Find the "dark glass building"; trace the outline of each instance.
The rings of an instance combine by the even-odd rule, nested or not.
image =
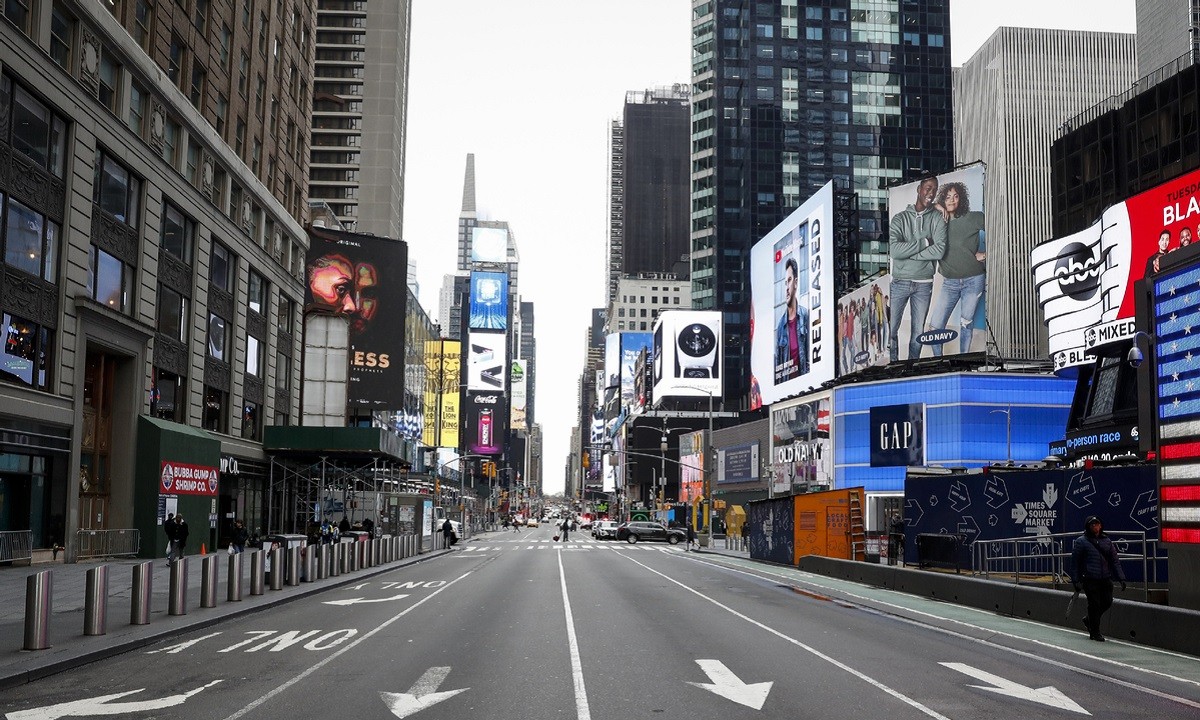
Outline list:
[[[837,189],[858,195],[857,251],[860,276],[887,265],[887,187],[953,166],[949,0],[778,2],[717,0],[693,4],[693,53],[691,274],[694,308],[724,311],[727,378],[725,389],[726,409],[746,408],[749,380],[749,255],[750,247],[831,178]]]

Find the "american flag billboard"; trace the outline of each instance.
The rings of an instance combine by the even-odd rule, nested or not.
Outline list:
[[[1188,268],[1156,278],[1153,283],[1153,329],[1155,356],[1156,416],[1158,426],[1160,471],[1159,492],[1161,538],[1163,542],[1200,543],[1200,407],[1200,264]]]

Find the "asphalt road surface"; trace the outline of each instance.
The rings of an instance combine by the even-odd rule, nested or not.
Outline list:
[[[767,565],[655,543],[595,542],[585,533],[572,534],[570,543],[553,543],[549,527],[513,533],[485,534],[436,559],[395,570],[16,688],[0,695],[5,720],[51,720],[70,717],[168,718],[172,720],[466,718],[591,720],[784,718],[989,719],[1069,718],[1200,718],[1200,660],[1116,641],[1093,643],[1084,633],[1054,628]]]

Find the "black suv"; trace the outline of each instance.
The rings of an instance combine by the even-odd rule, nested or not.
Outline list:
[[[618,541],[626,541],[630,543],[634,543],[645,540],[665,541],[673,545],[686,541],[686,532],[680,529],[668,528],[657,522],[635,521],[622,524],[618,527],[616,536]]]

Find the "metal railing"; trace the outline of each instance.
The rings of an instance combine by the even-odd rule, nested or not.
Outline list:
[[[81,559],[88,558],[128,556],[136,556],[140,550],[140,531],[136,529],[106,529],[104,530],[78,530],[76,537],[77,557]]]
[[[19,530],[17,531],[0,531],[0,562],[23,560],[32,560],[32,530]]]
[[[1020,584],[1022,579],[1049,578],[1054,585],[1070,584],[1071,546],[1080,533],[1059,533],[978,541],[972,544],[972,573],[991,579],[992,574],[1012,577],[1014,584]],[[1166,559],[1161,554],[1158,539],[1148,538],[1143,531],[1105,531],[1118,549],[1121,562],[1141,562],[1143,585],[1148,599],[1150,583],[1157,582],[1158,560]]]

